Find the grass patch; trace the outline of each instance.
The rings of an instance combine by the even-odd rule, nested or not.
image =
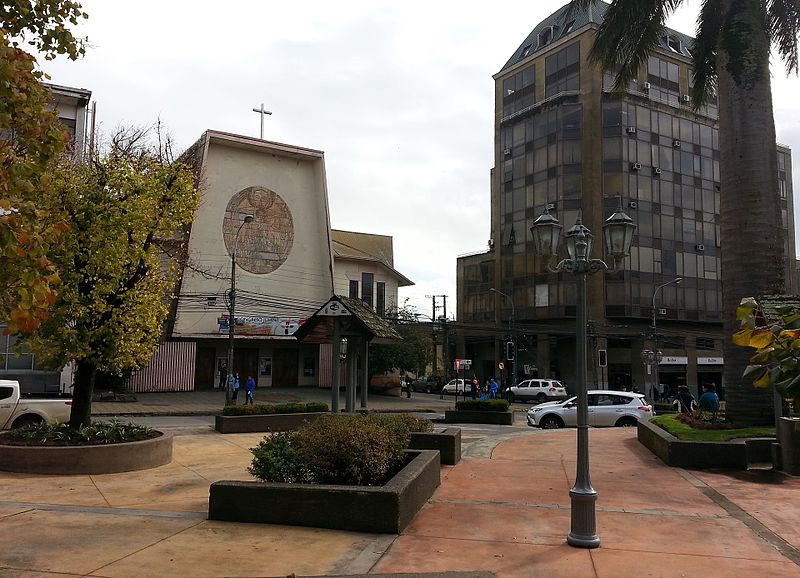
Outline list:
[[[728,441],[740,438],[765,437],[775,437],[775,427],[754,427],[719,429],[698,429],[678,420],[678,414],[672,415],[663,415],[652,418],[652,422],[679,439],[689,441]]]

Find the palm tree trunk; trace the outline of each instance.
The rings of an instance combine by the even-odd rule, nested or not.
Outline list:
[[[69,427],[75,429],[89,425],[91,418],[91,404],[97,371],[97,367],[94,362],[86,360],[81,360],[75,363],[77,365],[74,384],[72,404],[70,416]]]
[[[723,292],[724,373],[726,392],[726,412],[730,420],[744,424],[760,424],[773,422],[772,390],[755,389],[750,381],[741,377],[753,350],[732,345],[731,337],[738,329],[734,311],[742,298],[785,292],[785,235],[781,221],[781,210],[777,185],[776,144],[769,69],[769,42],[764,29],[760,0],[722,0],[725,13],[717,57],[717,65],[720,120],[721,226],[721,269]]]

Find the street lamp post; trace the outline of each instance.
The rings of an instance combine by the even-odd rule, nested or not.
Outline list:
[[[508,300],[511,306],[511,315],[509,319],[509,337],[514,345],[513,347],[514,353],[514,359],[512,361],[512,375],[510,387],[516,386],[517,372],[517,352],[515,335],[514,335],[512,327],[515,320],[515,305],[512,297],[505,293],[494,288],[490,288],[488,291],[496,293]]]
[[[656,297],[663,288],[672,284],[680,284],[683,280],[682,276],[661,284],[654,288],[651,303],[652,319],[651,330],[652,330],[654,370],[654,385],[652,395],[655,399],[655,392],[660,390],[659,366],[662,359],[662,354],[658,346],[656,306]]]
[[[600,546],[600,539],[596,531],[595,503],[598,495],[591,484],[589,464],[587,372],[587,322],[586,277],[591,274],[609,269],[608,265],[601,259],[591,259],[593,236],[590,230],[583,225],[580,214],[575,224],[564,236],[569,258],[564,259],[555,267],[547,267],[552,272],[568,272],[577,275],[576,339],[577,401],[577,457],[576,480],[569,493],[571,501],[571,530],[566,540],[573,547],[592,548]],[[629,254],[636,226],[630,217],[622,211],[621,199],[618,209],[605,222],[603,227],[606,255],[614,260],[615,265]],[[531,230],[534,240],[536,253],[549,259],[557,255],[561,238],[562,224],[546,210],[536,220]]]
[[[250,215],[245,215],[242,222],[238,228],[234,239],[233,250],[231,253],[231,281],[229,297],[228,346],[228,359],[227,361],[228,373],[225,386],[225,405],[230,404],[231,399],[231,383],[235,375],[233,364],[234,356],[235,313],[236,285],[235,287],[236,275],[236,254],[238,246],[239,235],[243,227],[254,220],[254,216]]]

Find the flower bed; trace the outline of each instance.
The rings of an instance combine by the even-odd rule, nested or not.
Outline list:
[[[96,445],[50,446],[10,445],[0,445],[0,469],[13,472],[58,475],[85,474],[104,474],[149,469],[172,462],[173,440],[172,435],[155,432],[156,437],[137,441]]]
[[[382,486],[371,486],[294,483],[276,483],[237,481],[221,481],[213,483],[210,488],[208,518],[214,520],[295,525],[380,533],[399,533],[404,529],[440,484],[440,469],[439,452],[428,450],[408,451],[410,461]]]
[[[232,405],[224,407],[222,415],[215,415],[215,430],[223,434],[280,431],[291,431],[317,420],[328,412],[328,406],[323,403],[314,402],[312,403],[299,403],[244,405]]]
[[[456,410],[445,410],[445,423],[478,423],[504,425],[513,425],[514,415],[509,409],[509,404],[506,400],[494,399],[487,400],[464,400],[456,403]]]
[[[726,441],[699,441],[681,440],[650,420],[638,420],[637,438],[640,442],[663,461],[667,466],[694,468],[725,468],[746,469],[750,463],[772,462],[772,447],[775,442],[775,438],[743,438]]]

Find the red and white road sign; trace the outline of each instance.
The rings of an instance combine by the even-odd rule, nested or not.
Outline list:
[[[503,362],[499,362],[498,365],[498,369],[501,370],[505,369],[505,364]]]

